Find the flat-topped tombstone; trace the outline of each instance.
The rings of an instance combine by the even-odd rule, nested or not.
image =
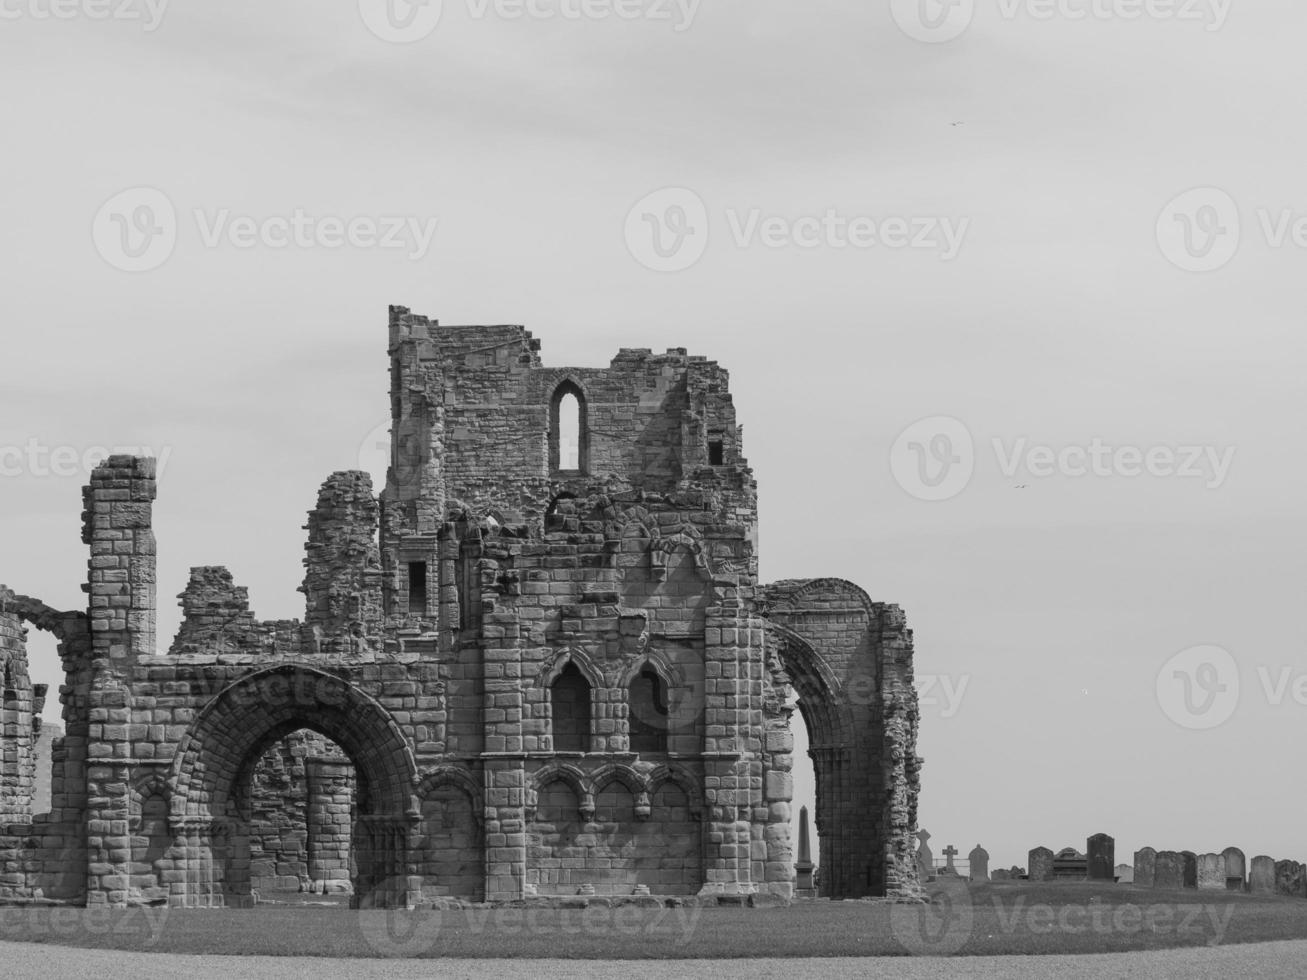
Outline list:
[[[1054,878],[1061,880],[1084,880],[1087,876],[1087,857],[1069,846],[1058,852],[1054,859]]]
[[[1161,851],[1156,854],[1155,863],[1154,885],[1155,889],[1174,890],[1181,890],[1184,885],[1184,878],[1185,858],[1181,853],[1172,851]]]
[[[1274,858],[1264,855],[1260,855],[1253,858],[1250,866],[1249,883],[1249,892],[1256,894],[1271,894],[1275,893],[1276,870]]]
[[[1114,876],[1117,882],[1121,884],[1131,884],[1134,880],[1134,869],[1132,865],[1122,863],[1116,866],[1114,870]]]
[[[1038,847],[1028,852],[1028,881],[1043,881],[1052,880],[1054,876],[1054,855],[1050,848]]]
[[[1135,852],[1134,857],[1133,883],[1137,886],[1145,888],[1154,888],[1155,865],[1157,857],[1156,849],[1147,846]]]
[[[1088,838],[1086,851],[1087,877],[1092,880],[1107,881],[1113,881],[1115,860],[1114,853],[1114,838],[1104,833],[1099,833]]]
[[[1200,890],[1225,890],[1225,862],[1222,855],[1208,852],[1197,857],[1197,885]]]
[[[1228,847],[1221,853],[1225,866],[1226,886],[1227,890],[1243,892],[1246,888],[1246,861],[1244,852],[1236,847]]]
[[[987,881],[991,879],[988,868],[990,856],[978,843],[968,856],[969,866],[969,876],[971,881]]]
[[[1196,889],[1198,886],[1197,873],[1197,857],[1196,853],[1189,851],[1182,851],[1183,861],[1183,887],[1189,889]]]
[[[1304,866],[1298,862],[1291,860],[1283,860],[1275,862],[1275,894],[1298,897],[1304,897],[1307,893],[1305,887]]]
[[[1010,879],[1010,872],[1006,869],[999,868],[992,872],[991,877],[991,881],[1006,881]]]

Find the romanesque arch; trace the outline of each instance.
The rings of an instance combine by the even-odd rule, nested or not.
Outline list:
[[[416,797],[417,771],[409,744],[389,714],[369,695],[332,674],[302,665],[281,665],[254,672],[222,690],[199,714],[181,743],[171,771],[173,832],[188,848],[186,905],[244,905],[250,903],[248,787],[254,765],[270,746],[296,730],[309,729],[328,737],[343,750],[357,769],[359,816],[354,828],[355,900],[361,906],[398,904],[404,900],[409,831],[421,817]]]

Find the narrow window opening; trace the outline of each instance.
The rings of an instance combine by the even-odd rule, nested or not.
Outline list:
[[[631,682],[628,699],[628,725],[630,750],[639,753],[666,753],[668,749],[668,727],[669,717],[666,688],[660,676],[651,668],[646,668]]]
[[[563,396],[559,404],[559,470],[579,470],[580,403],[575,394],[569,392]]]
[[[409,586],[408,609],[410,615],[426,616],[427,608],[427,562],[409,562]]]
[[[724,445],[722,439],[714,439],[709,441],[708,447],[709,453],[709,464],[713,466],[718,466],[723,465],[724,459]]]
[[[551,687],[551,697],[554,751],[559,752],[590,752],[591,687],[574,663],[569,663]]]
[[[564,381],[555,391],[550,404],[549,435],[548,452],[551,471],[567,473],[586,472],[588,468],[588,429],[586,400],[583,392],[574,382]]]

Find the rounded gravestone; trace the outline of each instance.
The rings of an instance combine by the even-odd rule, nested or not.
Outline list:
[[[1242,892],[1246,889],[1246,859],[1243,851],[1236,847],[1228,847],[1222,853],[1225,865],[1226,886],[1227,890]]]
[[[1150,888],[1154,887],[1155,866],[1157,857],[1157,851],[1150,847],[1144,847],[1134,853],[1134,884],[1139,887]]]
[[[1197,885],[1200,890],[1225,890],[1225,862],[1223,856],[1215,853],[1205,853],[1197,858]]]
[[[1090,880],[1112,881],[1115,875],[1114,838],[1104,833],[1100,833],[1088,838],[1086,851],[1087,875]]]
[[[1170,851],[1161,851],[1156,854],[1155,865],[1154,887],[1158,889],[1171,890],[1179,890],[1183,888],[1184,880],[1185,857],[1178,852]]]
[[[1030,851],[1028,855],[1028,881],[1043,881],[1052,880],[1054,875],[1053,867],[1054,855],[1050,848],[1038,847]]]
[[[969,876],[971,881],[987,881],[991,879],[988,868],[990,856],[978,843],[968,856],[969,868]]]
[[[1249,891],[1256,894],[1271,894],[1275,893],[1276,870],[1274,858],[1264,855],[1260,855],[1253,858],[1250,866],[1249,883]]]
[[[1196,889],[1198,886],[1197,873],[1197,856],[1194,852],[1186,851],[1181,852],[1183,859],[1183,887],[1187,889]]]

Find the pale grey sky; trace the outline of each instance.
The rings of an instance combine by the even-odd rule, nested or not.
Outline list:
[[[1307,239],[1292,224],[1307,213],[1301,100],[1307,9],[1295,1],[979,0],[964,31],[966,3],[727,0],[691,7],[625,2],[635,19],[566,18],[575,0],[539,0],[518,20],[509,1],[447,0],[430,34],[403,44],[380,39],[375,4],[237,1],[203,7],[114,0],[104,21],[95,0],[4,0],[0,5],[0,176],[5,383],[0,392],[0,448],[150,447],[165,454],[157,506],[161,643],[172,635],[189,565],[227,563],[263,618],[299,616],[304,516],[327,473],[356,466],[387,417],[386,304],[399,303],[447,322],[523,322],[542,340],[546,364],[604,365],[620,346],[685,347],[727,365],[760,489],[763,578],[840,575],[905,608],[916,633],[918,675],[939,678],[923,694],[921,819],[936,847],[986,845],[996,866],[1023,865],[1029,847],[1076,845],[1099,830],[1116,836],[1118,861],[1141,845],[1303,858],[1301,766],[1307,708],[1292,697],[1304,655],[1303,382],[1307,351],[1300,322]],[[80,468],[61,476],[27,452],[0,455],[0,581],[58,606],[81,607]],[[1210,449],[1229,469],[1198,477],[1003,473],[1006,456],[1031,447],[1090,447],[1095,439],[1110,447]],[[957,419],[975,440],[975,475],[950,499],[927,503],[907,492],[890,467],[895,439],[920,418]],[[1206,731],[1186,727],[1156,681],[1170,657],[1204,643],[1229,650],[1242,688],[1228,720]],[[649,242],[627,241],[633,205],[668,186],[693,192],[654,203],[702,202],[707,249],[682,271],[653,272]],[[298,210],[326,242],[332,220],[401,218],[400,248],[277,244]],[[176,216],[176,248],[142,255],[149,271],[123,272],[143,187],[163,195]],[[36,679],[59,683],[49,642],[33,635]],[[391,22],[425,30],[432,10],[395,3]],[[865,218],[885,237],[863,248],[837,230]],[[917,247],[896,247],[885,220],[923,231]],[[963,232],[947,256],[942,228]],[[1175,253],[1188,220],[1193,250]]]

